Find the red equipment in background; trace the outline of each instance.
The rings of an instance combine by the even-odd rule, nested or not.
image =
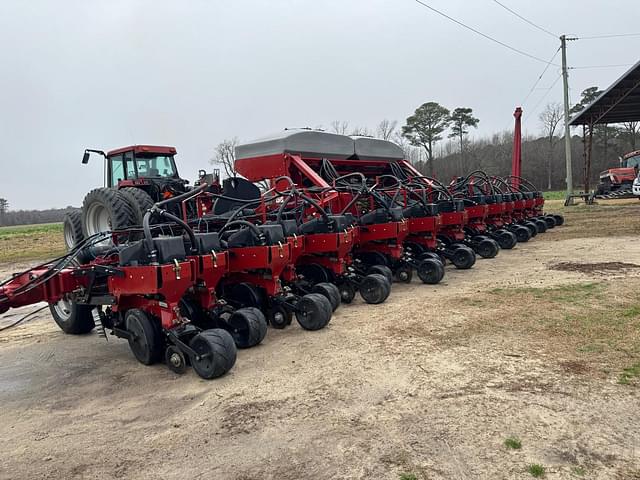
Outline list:
[[[522,111],[521,107],[517,107],[514,113],[515,120],[514,133],[514,140],[512,156],[512,163],[511,174],[515,179],[514,187],[519,188],[519,179],[521,176],[521,149],[522,145],[521,126],[521,119],[523,111]]]

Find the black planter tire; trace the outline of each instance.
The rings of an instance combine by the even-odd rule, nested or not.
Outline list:
[[[334,311],[340,306],[341,300],[341,293],[337,286],[331,283],[325,282],[314,285],[311,293],[317,293],[321,294],[326,297],[329,301],[332,307],[332,311]]]
[[[436,284],[440,282],[443,278],[445,273],[443,264],[437,260],[431,259],[426,259],[421,261],[417,269],[417,273],[422,282],[426,284]]]
[[[403,264],[396,269],[394,273],[395,280],[402,283],[411,283],[413,276],[413,269],[407,264]]]
[[[138,361],[146,365],[150,365],[156,363],[163,357],[164,351],[163,341],[159,325],[143,311],[138,309],[131,309],[126,312],[125,319],[125,323],[126,329],[132,337],[128,340],[130,348]]]
[[[330,280],[329,274],[326,268],[319,264],[314,263],[310,264],[303,265],[296,267],[297,273],[305,278],[309,283],[314,284],[329,282]]]
[[[276,329],[283,329],[292,323],[293,313],[289,309],[282,305],[275,305],[266,310],[266,319],[269,325]]]
[[[462,246],[455,249],[452,256],[451,260],[455,267],[459,269],[470,269],[475,264],[476,260],[475,252],[472,249]]]
[[[387,278],[387,280],[392,284],[394,277],[392,270],[388,266],[384,265],[376,264],[378,265],[373,265],[367,269],[367,275],[372,274],[378,274],[382,275]]]
[[[391,284],[385,276],[375,273],[365,276],[359,286],[359,292],[364,301],[369,304],[379,304],[384,302],[389,296],[391,289]]]
[[[521,243],[527,242],[531,239],[531,234],[530,230],[523,226],[519,226],[515,228],[513,233],[516,235],[517,241]]]
[[[544,233],[547,231],[548,227],[546,222],[542,219],[537,218],[534,220],[532,220],[536,225],[539,233]]]
[[[516,235],[512,232],[502,229],[497,232],[498,234],[497,240],[499,245],[501,249],[513,249],[516,245],[518,241]]]
[[[542,218],[544,219],[544,220],[547,224],[548,229],[551,229],[555,227],[556,226],[556,222],[554,217],[552,215],[548,215]]]
[[[320,293],[312,293],[303,296],[299,300],[297,306],[296,318],[301,327],[306,330],[314,331],[319,330],[327,326],[331,319],[331,305],[328,299]]]
[[[485,238],[479,242],[477,246],[476,251],[481,257],[486,258],[493,258],[497,256],[499,252],[500,248],[498,243],[494,240],[490,238]]]
[[[561,215],[555,214],[551,215],[553,216],[556,222],[556,226],[560,226],[564,224],[564,217]]]
[[[236,362],[237,352],[236,346],[233,338],[230,333],[222,329],[209,329],[199,333],[192,338],[189,344],[190,348],[196,352],[196,356],[190,359],[194,370],[202,379],[211,379],[220,377],[229,371]]]
[[[528,229],[531,235],[531,238],[534,238],[539,232],[539,228],[536,224],[536,223],[531,221],[527,221],[523,223],[523,226]]]
[[[239,309],[233,312],[226,322],[230,328],[229,332],[232,336],[237,348],[241,349],[253,347],[261,343],[265,337],[267,332],[267,321],[263,313],[258,308],[252,307],[248,307]]]
[[[356,290],[352,283],[345,281],[338,286],[339,292],[340,290],[341,303],[350,304],[354,299],[356,294]]]

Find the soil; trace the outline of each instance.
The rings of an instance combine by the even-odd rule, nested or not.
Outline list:
[[[559,263],[551,264],[549,268],[562,271],[571,271],[585,273],[600,273],[605,274],[616,271],[624,271],[628,269],[640,268],[640,265],[623,262],[610,262],[588,263],[560,262]]]
[[[625,291],[629,300],[640,286],[640,265],[640,242],[626,230],[640,226],[638,219],[633,227],[626,226],[621,236],[588,238],[589,231],[567,235],[560,226],[492,259],[480,259],[469,272],[447,266],[445,280],[438,286],[395,284],[388,302],[370,307],[359,300],[339,308],[327,329],[308,333],[295,324],[283,331],[270,329],[262,346],[240,352],[234,369],[222,379],[204,382],[191,371],[179,377],[162,365],[147,367],[136,362],[124,341],[96,335],[67,336],[58,329],[45,309],[29,322],[0,333],[0,479],[118,478],[137,479],[398,479],[403,472],[421,479],[529,479],[528,464],[543,464],[548,479],[566,479],[583,472],[587,479],[640,479],[640,391],[637,382],[625,386],[617,382],[621,369],[640,360],[638,350],[614,359],[579,353],[570,337],[541,333],[535,321],[545,309],[572,312],[573,303],[545,303],[546,289],[599,282],[610,291]],[[508,450],[503,444],[508,436],[522,441],[522,449]],[[544,294],[532,304],[519,300],[539,288]],[[0,277],[22,266],[7,264],[0,269]],[[0,327],[18,318],[3,319]]]

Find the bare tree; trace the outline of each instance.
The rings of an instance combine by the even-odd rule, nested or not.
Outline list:
[[[235,147],[239,144],[239,140],[236,136],[232,138],[227,139],[218,144],[215,149],[214,156],[210,161],[213,165],[221,165],[227,177],[233,177],[238,175],[235,169]]]
[[[622,136],[627,142],[631,151],[635,151],[637,143],[637,138],[640,128],[640,122],[624,122],[622,129]]]
[[[367,127],[361,127],[358,126],[354,127],[350,134],[350,135],[355,136],[372,136],[372,135],[370,131]]]
[[[349,123],[350,122],[346,121],[335,120],[330,123],[330,127],[331,131],[337,134],[341,134],[343,135],[347,134],[347,132],[349,127]]]
[[[388,119],[384,119],[378,124],[377,129],[377,137],[387,141],[391,140],[397,126],[398,121],[389,121]]]
[[[539,115],[539,119],[542,125],[544,134],[548,144],[547,161],[547,189],[551,191],[552,185],[552,170],[554,151],[554,147],[558,139],[555,134],[557,128],[563,116],[563,109],[559,102],[552,102],[547,104],[544,110]]]

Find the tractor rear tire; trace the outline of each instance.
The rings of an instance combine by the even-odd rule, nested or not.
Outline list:
[[[101,232],[118,230],[127,228],[135,224],[135,213],[122,193],[112,188],[97,188],[88,193],[84,199],[82,211],[82,223],[83,233],[86,238]]]
[[[189,344],[190,348],[194,350],[197,356],[191,358],[191,363],[194,370],[202,379],[211,379],[220,377],[226,373],[232,368],[236,361],[237,351],[232,335],[224,329],[208,329],[199,333],[192,338]]]
[[[57,324],[65,334],[71,334],[75,335],[86,334],[92,331],[95,326],[92,311],[94,307],[89,305],[79,305],[67,298],[65,298],[49,306],[52,316]]]
[[[332,308],[328,299],[320,293],[311,293],[300,298],[297,305],[299,311],[296,312],[296,318],[301,327],[306,330],[313,331],[319,330],[327,326],[331,319]]]
[[[131,309],[126,312],[125,319],[126,330],[133,336],[128,341],[131,350],[138,361],[146,365],[150,365],[159,361],[164,356],[164,346],[160,326],[142,310],[138,309]]]
[[[436,284],[440,282],[443,278],[445,273],[444,267],[440,261],[432,259],[427,258],[427,259],[422,260],[418,266],[417,271],[418,276],[423,283],[428,284]]]
[[[391,289],[391,284],[386,277],[380,274],[374,273],[365,276],[360,284],[359,289],[360,294],[364,301],[369,304],[379,304],[384,302],[389,296]]]
[[[236,347],[240,349],[249,348],[257,345],[261,343],[265,337],[267,332],[267,322],[265,316],[258,308],[252,307],[238,309],[233,312],[226,322],[231,329],[230,333],[234,340]]]
[[[493,258],[497,256],[499,252],[500,248],[498,243],[494,240],[490,238],[485,238],[478,243],[476,251],[481,257],[486,258]]]
[[[71,210],[65,214],[63,221],[63,231],[65,246],[67,251],[82,243],[85,237],[84,236],[82,226],[82,212],[79,210]]]
[[[474,265],[476,261],[476,257],[475,252],[471,249],[465,246],[460,246],[454,250],[453,255],[451,260],[455,267],[459,269],[470,269]]]
[[[120,193],[125,197],[134,213],[136,221],[136,225],[140,226],[142,225],[145,213],[155,204],[151,196],[145,191],[139,188],[131,187],[126,187],[119,190]]]
[[[335,311],[339,306],[341,302],[341,295],[340,291],[337,286],[331,283],[325,282],[314,285],[311,293],[317,293],[322,295],[326,297],[329,301],[332,307],[332,311]]]

